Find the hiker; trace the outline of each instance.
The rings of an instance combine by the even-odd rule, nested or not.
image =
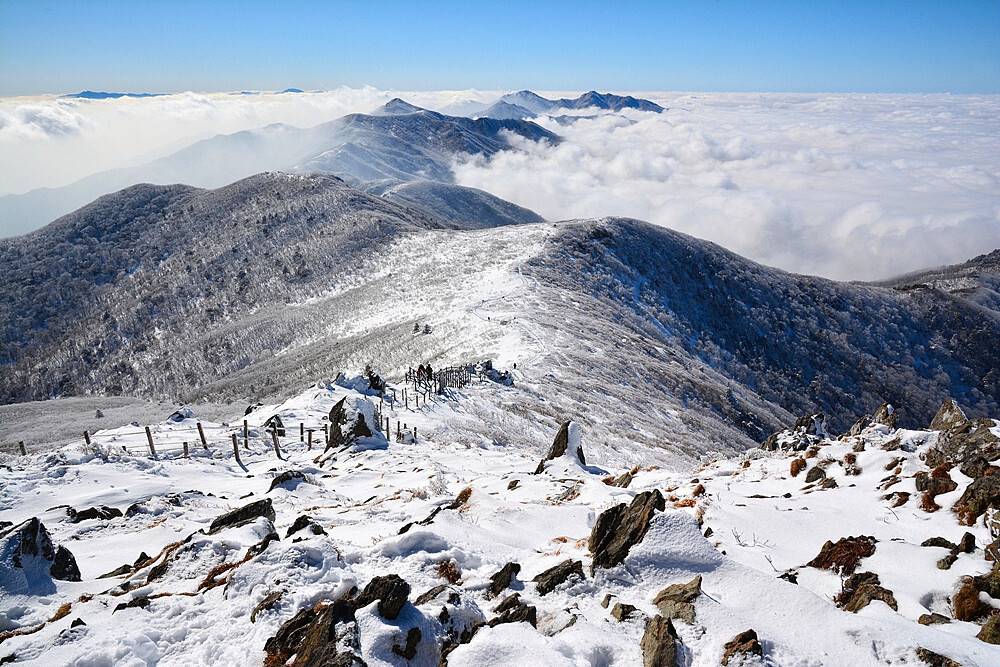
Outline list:
[[[428,363],[426,366],[426,375],[428,380],[432,380],[433,378],[433,371],[431,365]]]

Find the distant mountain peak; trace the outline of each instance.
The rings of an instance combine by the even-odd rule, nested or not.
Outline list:
[[[161,93],[135,92],[110,92],[85,90],[80,92],[63,95],[64,98],[87,99],[95,100],[127,98],[145,98],[165,95]]]
[[[374,111],[372,115],[402,115],[427,111],[426,109],[417,106],[397,97],[388,102]]]
[[[498,119],[521,120],[527,118],[534,118],[539,114],[525,107],[500,100],[498,101],[477,114],[477,116]]]

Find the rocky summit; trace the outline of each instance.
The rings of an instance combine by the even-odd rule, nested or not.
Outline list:
[[[624,467],[572,420],[557,418],[538,426],[541,446],[474,435],[486,405],[520,389],[479,377],[409,408],[400,400],[403,386],[340,374],[275,403],[254,405],[238,426],[198,419],[195,409],[150,425],[154,456],[144,430],[124,426],[91,433],[90,443],[0,460],[2,615],[0,659],[17,664],[113,664],[125,654],[156,664],[375,665],[705,665],[993,665],[1000,661],[997,495],[992,484],[1000,422],[970,418],[948,401],[926,429],[907,429],[872,418],[841,436],[831,435],[812,414],[761,446],[732,456],[706,456],[692,469],[658,465]],[[352,437],[332,438],[334,424],[353,424]],[[181,448],[201,428],[208,444]],[[905,408],[882,406],[883,417]]]

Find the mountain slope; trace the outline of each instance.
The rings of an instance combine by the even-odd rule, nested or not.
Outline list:
[[[538,115],[529,109],[500,100],[478,113],[477,116],[499,119],[518,119],[533,118]]]
[[[302,173],[331,173],[358,185],[368,181],[433,180],[452,182],[451,162],[459,153],[490,155],[509,148],[505,134],[512,133],[536,141],[558,142],[558,136],[529,121],[452,117],[425,110],[395,99],[372,115],[353,114],[307,129],[281,124],[210,138],[143,165],[96,174],[61,188],[40,189],[23,194],[0,197],[0,226],[11,235],[30,231],[101,196],[138,183],[171,184],[180,183],[213,189],[263,171],[281,170]]]
[[[396,203],[416,205],[429,214],[442,218],[464,229],[482,229],[514,224],[525,224],[543,222],[543,218],[534,212],[478,189],[431,181],[411,181],[394,185],[381,192],[381,196]]]
[[[837,428],[886,399],[901,407],[902,423],[925,423],[942,397],[951,394],[974,415],[998,411],[998,321],[973,303],[875,286],[844,284],[784,273],[750,262],[712,244],[636,221],[613,219],[478,228],[510,221],[489,207],[455,208],[433,188],[420,206],[445,212],[435,216],[359,192],[332,178],[271,174],[211,192],[147,186],[98,202],[36,234],[0,244],[11,287],[0,296],[6,366],[0,370],[0,388],[5,401],[94,392],[186,400],[247,400],[283,394],[307,376],[323,376],[331,368],[361,368],[370,363],[390,378],[429,360],[437,367],[490,358],[515,371],[518,391],[502,414],[503,432],[517,432],[531,423],[570,414],[591,430],[596,441],[630,461],[630,442],[682,457],[752,446],[797,414],[822,409],[838,416]],[[103,237],[121,254],[105,259],[97,243]],[[467,214],[481,217],[461,224],[446,219]],[[413,334],[428,323],[432,334]]]

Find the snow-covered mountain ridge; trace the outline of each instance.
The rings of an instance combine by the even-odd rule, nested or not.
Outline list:
[[[19,664],[129,664],[556,665],[993,665],[1000,659],[1000,603],[996,551],[994,460],[1000,453],[1000,423],[969,420],[948,401],[927,431],[895,428],[896,409],[886,405],[839,438],[828,437],[822,415],[808,416],[768,441],[776,450],[753,449],[735,458],[707,459],[694,473],[669,466],[624,466],[574,422],[535,425],[552,445],[548,453],[515,436],[502,443],[480,431],[481,410],[522,389],[485,381],[450,390],[414,410],[372,394],[365,381],[341,377],[317,384],[279,404],[259,406],[247,414],[246,445],[237,415],[227,424],[201,422],[209,447],[200,446],[194,413],[183,411],[150,429],[158,454],[151,458],[143,429],[128,427],[91,434],[91,444],[25,457],[4,456],[0,470],[0,601],[0,658]],[[282,422],[278,454],[266,425],[276,414]],[[329,451],[322,448],[323,425],[338,433]],[[299,423],[313,430],[314,448],[299,440]]]
[[[192,401],[247,401],[287,395],[306,376],[373,364],[388,378],[424,361],[443,366],[485,357],[521,366],[526,394],[516,394],[508,417],[524,429],[554,414],[572,415],[600,442],[626,455],[636,441],[686,457],[709,450],[735,451],[755,445],[794,414],[821,408],[838,421],[873,409],[884,397],[906,407],[901,423],[917,426],[932,416],[942,396],[953,395],[972,416],[997,412],[1000,322],[993,312],[957,293],[837,283],[768,269],[704,241],[632,220],[610,219],[506,225],[477,230],[426,212],[444,208],[425,197],[421,209],[354,190],[334,177],[265,174],[211,192],[182,187],[141,186],[108,197],[29,236],[0,242],[0,254],[9,270],[0,300],[7,365],[0,367],[0,386],[6,401],[97,393]],[[446,195],[451,202],[480,202],[460,189]],[[434,325],[431,335],[412,336],[414,323]]]

